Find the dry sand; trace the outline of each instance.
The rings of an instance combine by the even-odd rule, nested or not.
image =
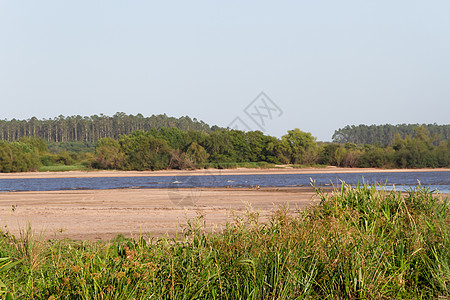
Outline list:
[[[137,237],[141,234],[148,233],[157,237],[165,235],[173,237],[181,233],[186,226],[188,219],[194,219],[198,215],[203,215],[208,230],[218,230],[228,221],[233,221],[233,214],[241,215],[250,210],[259,212],[263,221],[274,211],[282,207],[288,207],[291,211],[302,209],[318,200],[311,188],[296,189],[290,188],[253,189],[223,188],[221,189],[179,189],[175,190],[161,189],[145,189],[135,190],[131,189],[109,190],[63,191],[37,192],[17,192],[0,194],[0,224],[4,231],[7,230],[16,235],[29,224],[37,232],[44,232],[46,238],[99,239],[110,239],[120,234]]]
[[[430,169],[387,169],[365,168],[340,168],[331,166],[323,168],[294,168],[287,166],[281,166],[276,168],[262,169],[236,168],[238,169],[208,169],[186,170],[172,170],[150,171],[121,171],[109,170],[105,171],[101,170],[97,171],[78,171],[56,172],[33,172],[11,173],[0,173],[0,179],[29,178],[81,178],[104,177],[129,177],[152,176],[190,176],[213,175],[242,175],[265,174],[306,174],[329,173],[358,173],[369,172],[373,173],[388,172],[427,172],[450,171],[450,168]]]
[[[136,237],[147,232],[156,237],[165,235],[176,237],[185,228],[188,219],[193,219],[198,215],[203,215],[208,230],[220,230],[227,221],[233,221],[233,214],[242,215],[250,209],[260,213],[262,220],[266,220],[273,212],[281,207],[289,207],[290,211],[302,209],[319,201],[312,188],[263,188],[259,189],[241,188],[215,188],[201,189],[195,188],[174,190],[162,189],[81,190],[75,191],[26,192],[0,193],[0,225],[3,231],[8,231],[16,235],[29,224],[37,232],[43,232],[46,238],[99,239],[110,239],[120,234]],[[0,179],[9,178],[37,178],[147,176],[164,176],[236,174],[307,174],[318,173],[431,171],[427,169],[415,170],[344,169],[340,168],[298,169],[281,168],[267,170],[253,169],[139,172],[103,171],[84,172],[34,173],[0,174]],[[450,169],[433,170],[432,171],[449,171]]]

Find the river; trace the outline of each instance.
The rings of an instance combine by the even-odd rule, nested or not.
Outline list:
[[[249,187],[253,186],[268,187],[295,187],[310,186],[312,181],[318,186],[340,185],[342,181],[354,186],[363,182],[367,182],[371,184],[377,183],[389,189],[404,190],[417,187],[419,183],[431,189],[444,193],[450,193],[450,172],[416,172],[348,173],[300,174],[277,174],[255,175],[211,175],[189,176],[173,176],[112,177],[74,178],[35,178],[13,179],[0,179],[0,192],[35,191],[43,191],[105,189],[139,189],[172,188],[213,187]]]

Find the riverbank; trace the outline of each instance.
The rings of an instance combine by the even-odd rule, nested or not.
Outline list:
[[[311,187],[281,188],[179,188],[135,189],[131,188],[100,190],[79,190],[12,192],[0,193],[0,227],[16,235],[29,224],[36,232],[43,232],[46,238],[90,240],[100,239],[105,240],[113,238],[119,234],[123,234],[128,237],[136,237],[144,233],[159,237],[166,235],[174,237],[182,233],[182,229],[186,226],[187,220],[202,215],[208,230],[221,230],[226,222],[233,220],[233,214],[244,214],[251,210],[258,212],[263,220],[281,207],[288,207],[292,212],[314,204],[318,198]],[[287,169],[230,169],[220,170],[214,169],[187,171],[179,171],[175,170],[138,172],[110,171],[27,173],[0,174],[0,179],[53,178],[112,178],[117,177],[229,175],[298,174],[368,173],[427,172],[450,171],[450,169],[398,169],[394,170],[374,169],[329,168]]]
[[[203,204],[202,194],[207,194],[207,200],[223,204],[223,208],[233,209],[239,217],[230,217],[230,223],[223,231],[212,233],[217,227],[213,228],[203,208],[196,209],[191,222],[175,240],[137,234],[132,236],[143,238],[127,239],[121,236],[109,241],[43,240],[26,232],[15,238],[8,235],[0,235],[3,257],[1,265],[12,263],[11,268],[1,274],[6,288],[18,299],[52,299],[56,298],[115,299],[179,298],[223,299],[258,298],[295,299],[300,296],[310,299],[328,299],[340,294],[352,299],[419,299],[448,299],[450,278],[445,272],[450,254],[448,202],[424,188],[401,197],[398,193],[378,190],[373,186],[365,185],[357,188],[346,186],[337,193],[320,196],[321,205],[315,205],[303,213],[285,213],[286,209],[258,218],[255,213],[246,213],[246,205],[240,204],[247,196],[252,200],[266,198],[265,209],[272,208],[274,199],[297,199],[313,191],[305,189],[212,189],[199,191],[198,204]],[[103,200],[95,195],[97,208],[89,205],[94,199],[78,204],[84,208],[73,222],[84,224],[84,234],[96,233],[103,224],[101,210],[108,210],[115,205],[118,214],[110,214],[110,221],[116,228],[125,225],[120,217],[121,211],[131,209],[135,211],[131,216],[139,220],[138,212],[142,210],[147,222],[151,221],[145,208],[158,208],[167,211],[174,210],[183,197],[168,196],[169,201],[156,205],[155,199],[168,199],[154,194],[155,190],[151,190],[150,197],[131,207],[124,199],[107,203],[111,195]],[[49,203],[48,209],[55,212],[51,218],[64,218],[65,205],[72,205],[72,201],[64,202],[68,194],[64,192],[59,204],[59,212]],[[306,200],[309,204],[319,202],[318,195]],[[160,215],[154,222],[162,224],[168,221]],[[11,214],[22,213],[20,204]],[[113,195],[120,196],[122,191],[112,191]],[[32,193],[21,193],[33,199]],[[86,217],[91,218],[91,223],[86,225]],[[259,200],[252,204],[261,205]],[[272,194],[277,198],[268,199]]]
[[[0,227],[16,235],[29,224],[37,232],[42,232],[46,238],[67,238],[83,240],[110,239],[122,234],[128,237],[138,237],[142,234],[149,233],[153,236],[160,237],[166,235],[172,237],[182,234],[182,229],[187,225],[187,220],[202,216],[208,230],[220,230],[227,221],[233,221],[233,214],[242,215],[250,211],[258,212],[263,221],[276,210],[285,207],[292,211],[302,209],[317,202],[318,198],[312,188],[223,188],[197,189],[135,189],[97,190],[60,191],[38,192],[13,192],[0,194]]]
[[[387,169],[365,168],[342,168],[329,166],[324,168],[300,168],[284,167],[264,169],[251,169],[247,168],[227,169],[208,169],[186,170],[171,170],[149,171],[127,171],[105,170],[76,171],[56,172],[33,172],[11,173],[0,173],[0,179],[7,179],[44,178],[83,178],[106,177],[128,177],[161,176],[191,176],[214,175],[242,175],[287,174],[310,174],[343,173],[384,173],[407,172],[449,172],[450,168],[445,168],[433,169],[429,168],[417,169]]]

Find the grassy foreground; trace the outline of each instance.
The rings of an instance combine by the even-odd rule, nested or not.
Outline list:
[[[238,217],[221,233],[208,233],[204,230],[202,216],[188,224],[183,241],[144,238],[133,240],[119,237],[110,242],[64,241],[43,241],[28,229],[16,238],[4,232],[0,238],[0,257],[10,257],[0,261],[0,278],[4,285],[2,289],[9,291],[18,299],[313,299],[389,299],[394,298],[423,299],[450,298],[450,215],[447,200],[424,188],[403,195],[398,192],[379,190],[374,186],[365,185],[354,189],[344,185],[328,195],[316,190],[321,198],[321,204],[295,214],[289,214],[284,210],[275,213],[269,222],[260,223],[257,214],[249,212],[245,217]]]

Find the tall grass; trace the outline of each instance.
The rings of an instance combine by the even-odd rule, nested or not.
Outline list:
[[[50,165],[48,166],[40,166],[38,169],[39,172],[57,172],[76,171],[84,171],[89,169],[86,166],[82,165]]]
[[[207,163],[203,164],[203,167],[207,169],[207,168],[224,169],[248,168],[259,169],[264,169],[273,168],[277,165],[271,163],[263,162],[238,162],[240,163],[232,162],[218,162],[216,163]]]
[[[144,236],[139,239],[128,239],[120,237],[108,242],[95,242],[60,240],[47,241],[41,253],[46,258],[31,271],[24,259],[1,278],[17,298],[54,299],[271,299],[388,299],[394,298],[425,299],[448,298],[450,281],[450,225],[449,206],[447,200],[426,188],[404,193],[389,191],[365,184],[354,188],[344,184],[329,195],[317,189],[321,200],[320,204],[294,214],[282,209],[275,213],[268,222],[262,223],[255,212],[236,218],[220,233],[208,233],[201,218],[189,221],[183,240],[155,239]],[[21,257],[14,240],[8,235],[3,235],[0,256]]]

